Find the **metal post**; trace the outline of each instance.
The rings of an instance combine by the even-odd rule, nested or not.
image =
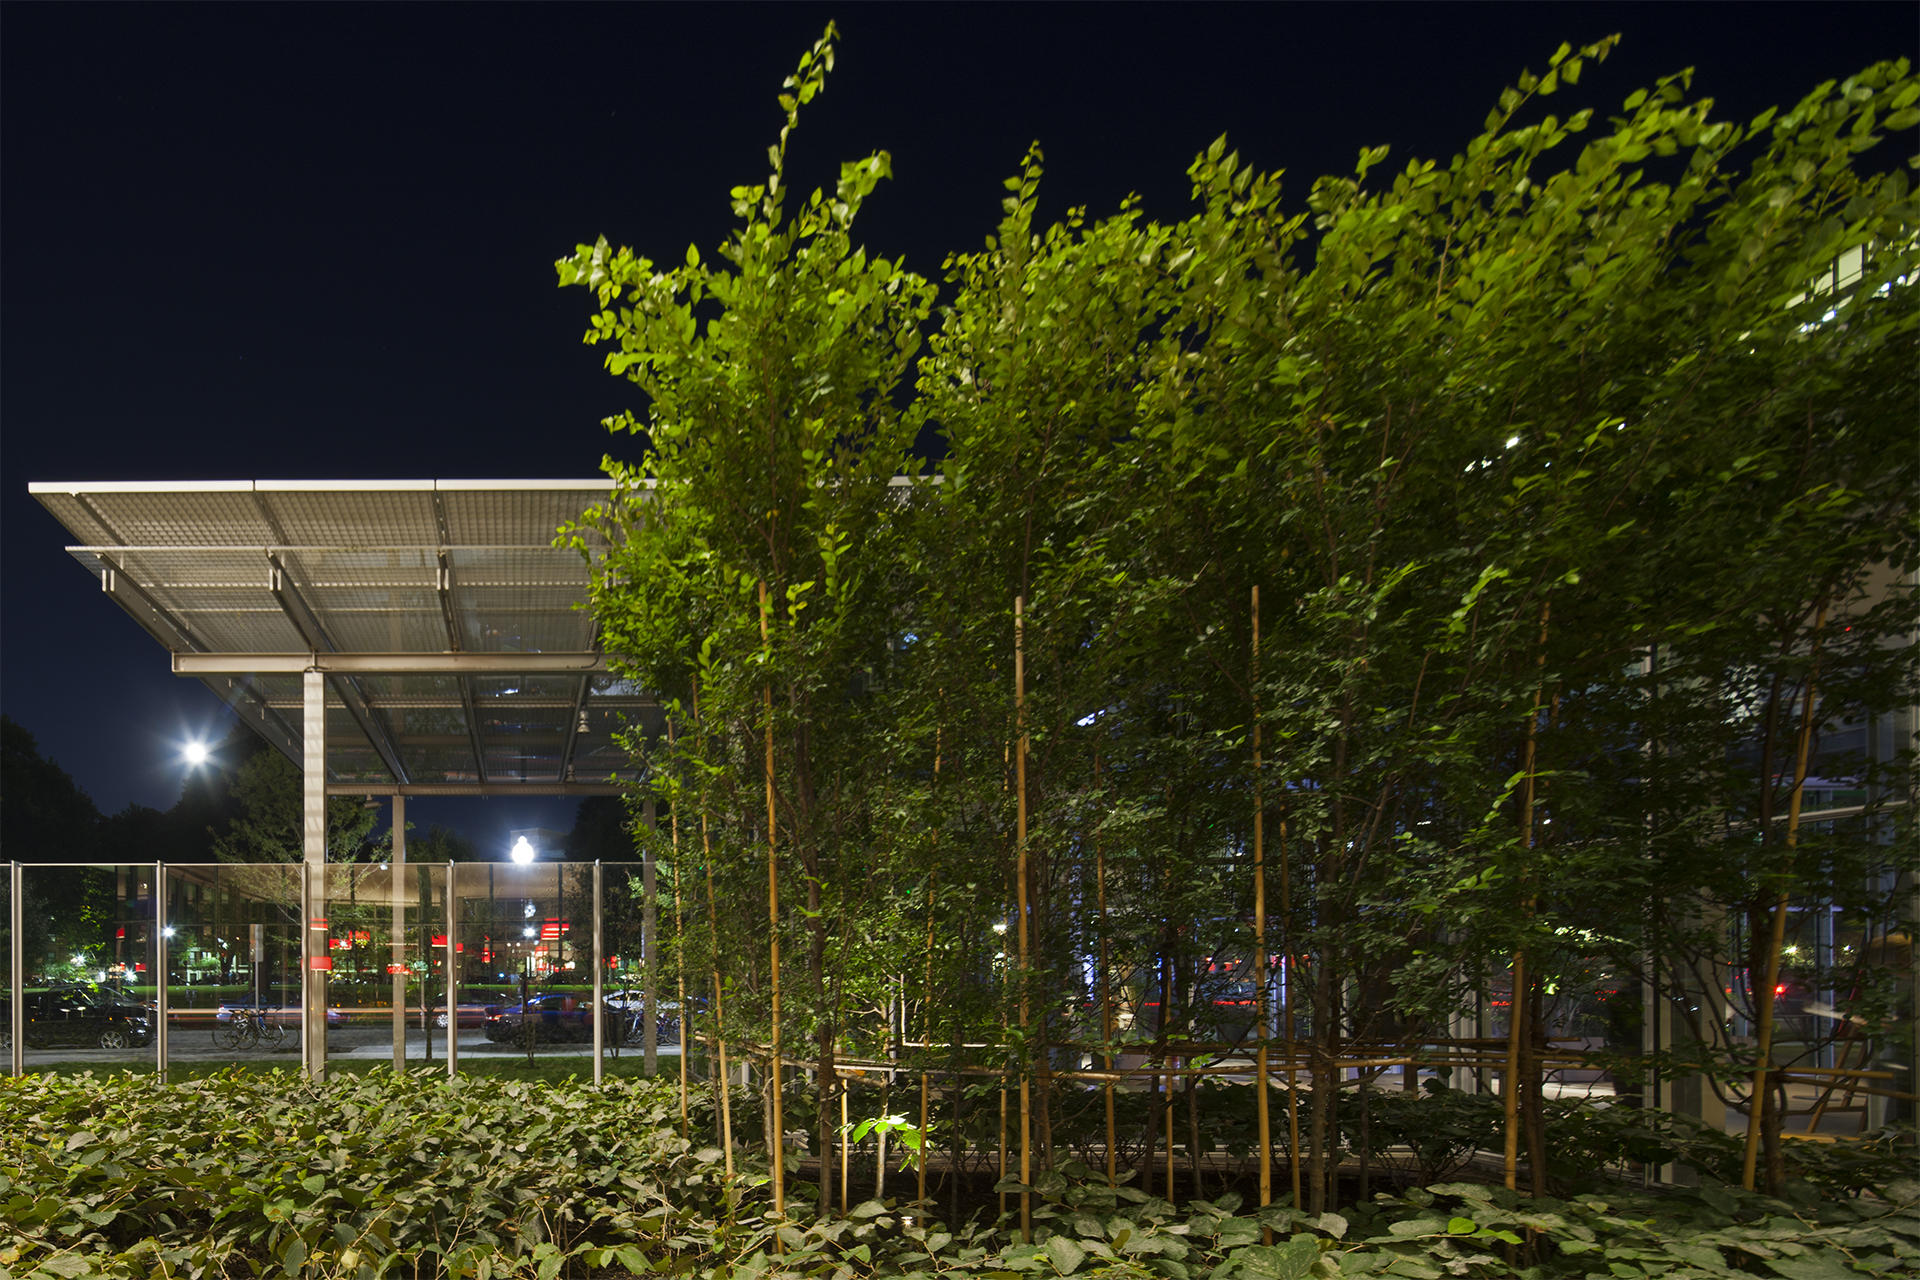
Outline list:
[[[155,934],[154,944],[157,973],[154,1039],[156,1077],[162,1081],[166,1079],[169,1052],[168,1041],[169,1005],[168,980],[170,969],[167,925],[169,890],[165,864],[157,861],[154,867]]]
[[[405,796],[397,794],[392,797],[391,814],[391,839],[389,889],[391,904],[390,939],[390,958],[393,1064],[396,1071],[404,1072],[406,1063],[406,992],[407,976],[405,938],[405,912],[402,894],[406,867],[405,814]]]
[[[9,912],[10,967],[9,978],[9,1005],[10,1073],[16,1077],[24,1075],[24,966],[23,907],[23,869],[18,861],[10,863]]]
[[[450,859],[446,865],[447,870],[444,895],[446,934],[445,941],[447,1036],[447,1068],[450,1079],[457,1075],[458,1012],[457,1008],[456,929],[455,863]]]
[[[327,834],[325,701],[326,677],[316,666],[303,672],[303,841],[302,918],[304,922],[302,953],[302,1063],[313,1081],[325,1079],[327,1014],[327,969],[331,962],[326,914],[326,840]]]
[[[601,861],[596,859],[592,868],[592,964],[593,970],[591,1015],[593,1031],[593,1084],[601,1086],[604,1076],[604,1047],[605,1034],[603,928],[603,870]]]

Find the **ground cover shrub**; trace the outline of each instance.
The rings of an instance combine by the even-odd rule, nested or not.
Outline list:
[[[871,1200],[840,1216],[772,1215],[764,1167],[741,1153],[734,1180],[722,1176],[722,1152],[704,1144],[713,1120],[707,1098],[695,1096],[689,1138],[679,1135],[677,1089],[671,1081],[613,1081],[602,1087],[392,1072],[337,1078],[317,1087],[291,1074],[229,1071],[174,1086],[135,1076],[34,1076],[0,1082],[0,1280],[52,1280],[56,1277],[585,1277],[596,1280],[659,1274],[750,1280],[778,1277],[1051,1280],[1068,1275],[1136,1280],[1281,1280],[1360,1275],[1562,1278],[1614,1276],[1903,1276],[1920,1269],[1920,1182],[1885,1180],[1849,1197],[1796,1182],[1785,1201],[1716,1186],[1661,1195],[1617,1189],[1538,1200],[1464,1180],[1408,1190],[1313,1216],[1286,1205],[1250,1206],[1236,1191],[1176,1204],[1071,1163],[1033,1182],[1033,1240],[1021,1241],[1016,1221],[943,1222],[931,1206]],[[1836,1187],[1912,1161],[1895,1134],[1861,1146]]]

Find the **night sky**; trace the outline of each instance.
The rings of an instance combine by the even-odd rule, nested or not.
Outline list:
[[[1573,100],[1606,110],[1659,75],[1694,65],[1698,88],[1739,119],[1883,57],[1914,56],[1920,35],[1913,5],[837,5],[11,5],[0,7],[0,702],[106,811],[178,798],[184,738],[225,733],[231,717],[199,683],[170,676],[164,652],[62,551],[67,534],[26,492],[29,480],[592,477],[609,442],[598,421],[636,401],[579,339],[590,313],[587,294],[557,289],[551,261],[599,234],[669,261],[725,238],[728,187],[763,179],[781,80],[832,16],[842,29],[836,72],[795,135],[789,179],[804,190],[833,180],[838,161],[890,149],[896,175],[862,214],[865,243],[932,276],[947,250],[975,248],[994,227],[1005,178],[1035,138],[1047,151],[1046,214],[1084,203],[1097,216],[1137,189],[1150,215],[1176,219],[1186,211],[1185,164],[1220,132],[1259,168],[1286,168],[1297,203],[1316,174],[1347,171],[1363,144],[1392,143],[1394,158],[1452,156],[1522,66],[1542,69],[1556,44],[1623,32],[1616,56],[1586,74]],[[513,826],[570,826],[574,800],[411,801],[411,820],[454,824],[488,850]]]

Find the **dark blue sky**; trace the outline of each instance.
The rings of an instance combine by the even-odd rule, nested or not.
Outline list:
[[[1577,98],[1605,110],[1657,76],[1692,64],[1699,87],[1739,118],[1882,57],[1914,56],[1920,35],[1910,3],[1865,5],[806,5],[8,5],[0,10],[0,710],[24,724],[105,810],[172,803],[181,786],[174,745],[190,731],[221,731],[225,709],[197,683],[170,676],[164,654],[62,551],[65,533],[25,492],[29,480],[592,476],[608,442],[597,421],[634,402],[581,343],[587,297],[555,289],[552,260],[599,233],[658,258],[715,245],[728,231],[727,187],[762,178],[780,81],[832,15],[843,29],[837,73],[796,134],[793,181],[830,182],[838,160],[887,148],[897,176],[863,215],[867,243],[933,276],[946,250],[976,247],[994,226],[1003,178],[1035,137],[1046,147],[1048,200],[1104,212],[1138,189],[1151,215],[1184,211],[1186,161],[1222,131],[1259,167],[1288,169],[1298,199],[1316,174],[1346,170],[1363,144],[1445,158],[1475,133],[1498,91],[1525,64],[1540,68],[1559,41],[1625,33],[1616,57],[1584,78]],[[570,826],[573,801],[414,802],[410,818],[460,826],[485,847],[513,826]]]

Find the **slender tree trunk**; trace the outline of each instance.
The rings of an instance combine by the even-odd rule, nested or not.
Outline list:
[[[1815,614],[1809,669],[1803,693],[1793,786],[1790,792],[1781,885],[1772,907],[1763,984],[1756,994],[1756,1057],[1750,1095],[1750,1114],[1743,1155],[1742,1186],[1751,1191],[1756,1185],[1756,1165],[1763,1135],[1770,1140],[1767,1193],[1778,1194],[1783,1162],[1777,1153],[1780,1123],[1769,1082],[1777,987],[1788,912],[1802,807],[1816,717],[1818,677],[1827,602],[1822,600]]]
[[[1517,1160],[1523,1125],[1522,1094],[1540,1091],[1536,1073],[1526,1049],[1530,1032],[1531,983],[1538,982],[1529,962],[1525,938],[1514,954],[1509,1007],[1509,1038],[1503,1093],[1505,1130],[1503,1173],[1507,1189],[1517,1189]],[[1544,700],[1544,672],[1550,620],[1550,599],[1542,602],[1536,658],[1536,687],[1526,723],[1522,759],[1522,801],[1520,817],[1521,881],[1524,886],[1520,920],[1523,930],[1529,926],[1536,907],[1530,854],[1534,844],[1537,745],[1539,713]],[[1544,1162],[1529,1172],[1536,1194],[1543,1194]],[[1529,1138],[1530,1164],[1533,1151],[1544,1145]]]

